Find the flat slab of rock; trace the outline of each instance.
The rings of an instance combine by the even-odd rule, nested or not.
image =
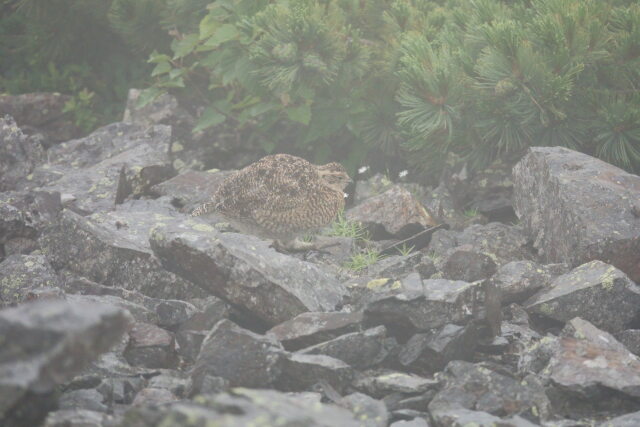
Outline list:
[[[443,376],[445,384],[442,390],[438,392],[429,404],[429,411],[435,419],[445,416],[458,409],[468,409],[485,412],[494,415],[501,416],[522,415],[526,414],[528,418],[545,419],[549,414],[549,401],[541,385],[538,385],[499,373],[479,364],[460,361],[452,361],[447,365]]]
[[[60,300],[39,301],[0,311],[0,341],[4,343],[0,348],[0,423],[6,425],[19,424],[20,419],[28,425],[34,425],[46,414],[47,408],[43,403],[41,408],[33,394],[42,395],[53,390],[54,386],[69,380],[89,363],[118,340],[128,327],[131,319],[125,312],[112,306],[91,304],[77,305]]]
[[[371,232],[374,239],[381,239],[391,236],[399,238],[407,238],[428,227],[437,225],[417,199],[407,190],[397,185],[379,195],[369,198],[346,212],[347,219],[362,222]]]
[[[566,322],[575,317],[580,317],[593,323],[595,326],[614,333],[622,330],[640,314],[640,287],[630,280],[628,276],[617,268],[599,261],[591,261],[554,280],[549,287],[544,289],[525,303],[529,313],[533,313],[562,322]]]
[[[187,425],[184,420],[189,420],[189,425],[219,425],[227,427],[244,427],[252,425],[273,426],[277,425],[319,427],[358,427],[362,425],[349,410],[334,405],[321,403],[314,399],[306,399],[294,394],[287,394],[271,390],[256,390],[244,388],[235,388],[231,392],[213,395],[204,395],[193,402],[179,402],[158,407],[147,407],[130,409],[120,426],[124,427],[134,425],[142,427],[151,427],[161,425]]]
[[[304,312],[334,310],[341,302],[345,291],[334,276],[325,272],[315,265],[277,252],[269,247],[269,243],[254,236],[231,233],[219,233],[211,226],[199,221],[188,220],[180,223],[172,223],[154,228],[150,238],[151,246],[166,268],[196,284],[206,291],[231,303],[246,313],[271,325],[278,324]]]
[[[615,265],[636,282],[640,281],[640,193],[640,178],[593,157],[560,147],[534,147],[514,168],[514,207],[526,230],[547,262],[565,262],[574,267],[595,259]]]
[[[481,282],[471,283],[441,279],[423,280],[423,292],[413,291],[382,297],[367,304],[365,308],[365,320],[367,324],[384,324],[391,328],[395,328],[426,330],[441,327],[449,323],[456,323],[463,324],[471,318],[475,310],[476,294],[481,292]]]
[[[232,172],[230,171],[194,171],[188,170],[170,179],[155,185],[151,189],[151,193],[161,196],[166,196],[170,197],[175,205],[182,207],[182,210],[189,213],[199,205],[210,199],[224,179]]]
[[[490,280],[495,286],[501,290],[503,302],[506,304],[511,303],[521,303],[541,289],[549,287],[552,280],[558,276],[569,272],[569,267],[565,264],[554,264],[540,265],[532,261],[525,261],[513,261],[500,267]]]
[[[125,237],[126,229],[119,233],[114,231],[117,227],[115,222],[110,224],[111,229],[102,226],[69,210],[64,210],[61,215],[58,222],[44,233],[39,240],[43,251],[56,269],[63,268],[105,285],[123,287],[130,290],[135,290],[152,297],[167,299],[187,299],[206,295],[200,288],[164,269],[149,247],[140,245],[136,240],[135,235]],[[158,218],[149,213],[149,219],[155,221],[155,225],[167,220],[165,216]],[[128,217],[127,227],[143,227],[144,225],[134,225],[135,217]]]
[[[282,343],[287,350],[292,351],[333,339],[344,334],[357,331],[361,328],[363,317],[362,312],[307,312],[299,315],[293,318],[271,328],[267,333]]]
[[[640,395],[640,361],[638,357],[630,352],[610,334],[597,328],[586,320],[576,318],[567,324],[555,352],[552,356],[546,371],[553,382],[561,386],[565,393],[574,395],[578,399],[586,398],[596,400],[604,399],[608,396],[612,396],[611,390],[617,391],[637,399]]]

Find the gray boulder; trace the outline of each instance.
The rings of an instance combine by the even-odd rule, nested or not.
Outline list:
[[[42,420],[51,406],[49,397],[55,386],[69,380],[90,362],[116,342],[128,327],[131,318],[123,311],[112,306],[91,304],[75,305],[59,300],[39,301],[0,311],[0,341],[5,343],[0,349],[0,420],[3,425],[35,425]]]
[[[143,246],[140,242],[144,227],[137,225],[137,217],[129,216],[125,227],[141,231],[127,235],[127,230],[116,231],[118,225],[114,222],[108,224],[108,228],[68,210],[64,210],[55,225],[43,233],[39,241],[43,251],[56,269],[63,268],[102,284],[123,287],[129,290],[135,290],[149,296],[166,299],[185,299],[204,296],[207,294],[193,284],[164,269],[147,244]],[[167,216],[156,217],[149,211],[147,220],[157,224],[167,220]]]
[[[597,327],[614,333],[622,330],[635,319],[640,311],[640,288],[621,271],[617,268],[599,261],[591,261],[554,280],[551,285],[538,293],[525,303],[528,312],[534,314],[562,322],[566,322],[575,317],[580,317],[591,322]]]
[[[231,233],[219,233],[210,225],[195,220],[188,220],[181,223],[172,223],[154,228],[150,236],[151,247],[167,269],[198,285],[204,290],[229,302],[239,308],[247,315],[259,319],[269,325],[275,325],[306,311],[333,311],[341,302],[346,291],[338,283],[336,278],[313,264],[277,252],[269,247],[269,243],[254,236]]]
[[[638,202],[640,198],[640,178],[595,158],[565,148],[555,147],[534,147],[514,168],[514,207],[526,230],[546,262],[565,262],[574,267],[595,259],[611,264],[623,271],[634,281],[640,281],[640,219]]]
[[[0,307],[5,306],[14,305],[23,302],[27,299],[29,292],[41,288],[54,288],[59,287],[61,283],[57,275],[44,256],[40,255],[11,255],[0,263]]]
[[[25,136],[22,131],[11,116],[4,116],[0,115],[0,192],[19,189],[24,182],[29,180],[31,174],[38,164],[42,163],[45,159],[45,155],[42,138],[39,136]]]

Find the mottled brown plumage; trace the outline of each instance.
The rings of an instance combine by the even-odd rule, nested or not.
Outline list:
[[[213,211],[221,215],[240,231],[271,239],[292,240],[297,236],[315,231],[329,224],[344,207],[344,189],[351,180],[343,167],[337,163],[331,163],[321,166],[314,165],[301,158],[285,154],[267,156],[227,177],[210,200],[193,211],[192,216],[198,216]]]

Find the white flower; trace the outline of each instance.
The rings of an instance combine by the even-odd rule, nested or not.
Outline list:
[[[400,172],[398,176],[400,177],[398,178],[403,178],[407,176],[409,172],[407,171],[409,170],[404,170]]]
[[[363,166],[358,169],[358,174],[362,174],[366,172],[371,167],[367,166]]]
[[[348,193],[343,193],[344,197],[344,198],[348,198],[349,194],[348,196]]]

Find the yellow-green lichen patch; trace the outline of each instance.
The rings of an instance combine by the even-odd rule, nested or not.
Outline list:
[[[176,141],[176,142],[173,143],[171,147],[171,152],[175,153],[180,152],[184,150],[184,146],[180,143]]]
[[[201,223],[196,223],[191,226],[192,229],[197,231],[206,232],[215,232],[215,228],[212,226],[207,224]]]
[[[377,289],[383,286],[388,283],[390,279],[386,278],[378,278],[380,279],[375,279],[368,282],[366,285],[367,288],[373,290]]]

